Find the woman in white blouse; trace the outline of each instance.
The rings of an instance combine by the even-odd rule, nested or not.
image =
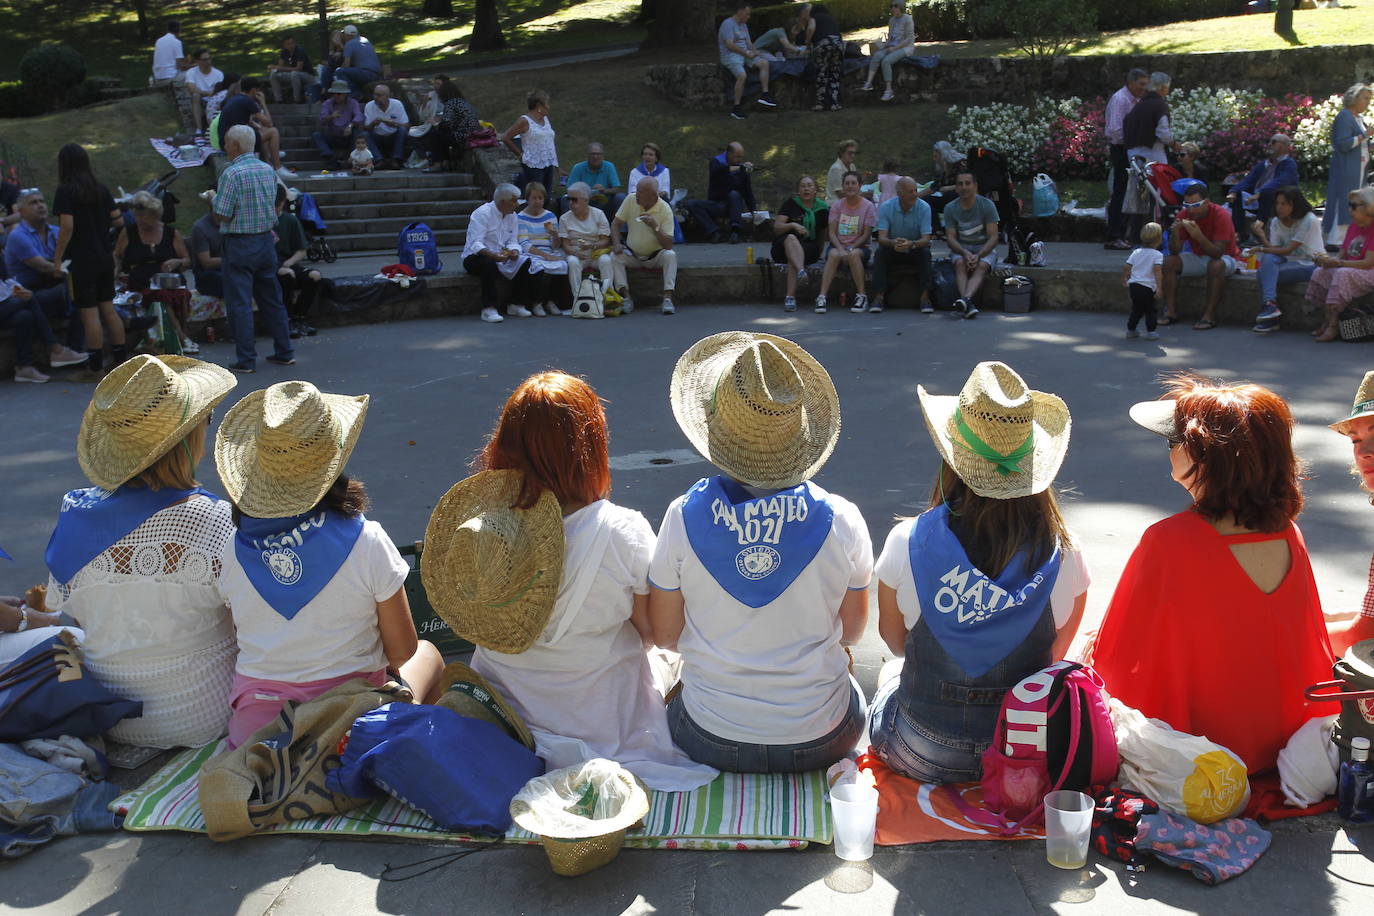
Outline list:
[[[645,142],[641,150],[641,162],[631,170],[627,188],[634,189],[643,178],[654,178],[658,183],[660,197],[671,202],[672,194],[670,169],[661,163],[661,148],[654,142]],[[622,194],[617,196],[622,200],[626,195]]]
[[[1325,252],[1320,221],[1298,187],[1288,186],[1275,191],[1275,213],[1267,228],[1256,220],[1251,229],[1260,241],[1259,245],[1246,251],[1246,256],[1259,255],[1258,276],[1262,305],[1253,330],[1258,333],[1267,333],[1278,328],[1281,314],[1277,301],[1277,285],[1281,283],[1307,283],[1316,268],[1313,258]]]

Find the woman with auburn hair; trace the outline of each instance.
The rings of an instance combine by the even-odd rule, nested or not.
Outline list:
[[[572,765],[597,756],[619,762],[654,790],[687,791],[712,781],[717,771],[693,762],[672,744],[661,689],[656,685],[647,650],[652,644],[648,613],[648,569],[655,542],[654,531],[641,513],[611,503],[607,420],[600,400],[589,383],[562,372],[550,371],[530,376],[508,399],[493,434],[473,465],[477,471],[510,470],[523,472],[523,484],[511,509],[530,509],[550,492],[561,510],[564,541],[563,572],[548,621],[530,647],[515,654],[477,647],[471,663],[524,718],[549,769]]]
[[[1282,397],[1255,384],[1225,384],[1190,374],[1172,377],[1162,400],[1135,404],[1130,418],[1168,440],[1172,478],[1189,492],[1192,506],[1147,528],[1121,576],[1090,655],[1112,694],[1123,702],[1186,733],[1204,735],[1239,755],[1252,775],[1273,768],[1281,748],[1305,721],[1320,712],[1304,699],[1303,688],[1330,677],[1332,654],[1305,541],[1294,522],[1303,505],[1298,463],[1292,448],[1293,418]]]

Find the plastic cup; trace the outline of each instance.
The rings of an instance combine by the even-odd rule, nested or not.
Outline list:
[[[1094,807],[1094,800],[1082,792],[1062,790],[1049,793],[1044,799],[1046,830],[1046,853],[1049,864],[1064,869],[1082,869],[1086,864]]]
[[[839,858],[849,861],[863,861],[872,858],[878,808],[878,793],[875,787],[854,783],[848,783],[832,787],[830,795],[834,827],[834,851]]]

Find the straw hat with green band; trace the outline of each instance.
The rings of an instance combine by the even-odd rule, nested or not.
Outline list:
[[[151,466],[177,443],[184,439],[237,384],[236,377],[225,368],[188,357],[138,355],[117,366],[98,384],[83,417],[77,441],[77,457],[82,470],[94,485],[112,491]]]
[[[1350,421],[1362,417],[1374,415],[1374,371],[1369,371],[1365,375],[1356,394],[1350,413],[1346,418],[1330,425],[1331,429],[1343,434],[1348,434]]]
[[[435,705],[443,706],[465,717],[481,719],[499,727],[531,750],[535,750],[535,742],[531,732],[521,717],[484,677],[464,663],[454,662],[446,665],[440,680],[440,696]]]
[[[1010,499],[1041,493],[1053,482],[1065,455],[1070,437],[1071,417],[1063,400],[1052,394],[1031,390],[1014,370],[1002,362],[984,362],[977,365],[958,396],[936,396],[918,385],[918,396],[930,434],[941,457],[976,494],[989,498]]]
[[[513,508],[521,493],[522,473],[514,470],[483,471],[454,485],[438,502],[428,524],[421,560],[422,581],[432,606],[458,636],[498,653],[517,654],[531,647],[551,617],[561,582],[565,547],[562,513],[556,498],[546,490],[529,510]]]
[[[352,396],[323,393],[306,381],[287,381],[248,394],[226,413],[215,441],[215,460],[225,492],[244,514],[258,518],[287,518],[307,512],[315,507],[343,472],[360,434],[369,403],[369,395]]]

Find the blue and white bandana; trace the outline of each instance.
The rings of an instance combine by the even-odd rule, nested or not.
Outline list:
[[[1048,604],[1060,568],[1062,553],[1058,547],[1038,570],[1026,571],[1026,550],[1019,551],[996,580],[988,577],[971,564],[962,545],[949,527],[948,508],[944,503],[918,516],[908,541],[911,568],[922,617],[941,646],[970,678],[978,678],[990,670],[1026,639]]]
[[[290,620],[329,583],[350,554],[363,528],[364,516],[351,517],[335,512],[314,510],[294,517],[265,519],[242,516],[236,533],[234,547],[237,559],[256,590],[266,603],[283,618]]]
[[[688,492],[682,504],[685,529],[693,551],[712,576],[733,598],[752,608],[762,607],[777,599],[816,556],[832,528],[834,510],[825,491],[811,482],[756,498],[734,481],[717,476],[700,480]]]
[[[95,486],[71,491],[64,496],[58,519],[45,551],[45,561],[55,581],[65,585],[91,561],[161,510],[195,495],[218,499],[203,488],[179,489],[166,488],[155,490],[142,486],[130,486],[126,484],[111,492]]]

